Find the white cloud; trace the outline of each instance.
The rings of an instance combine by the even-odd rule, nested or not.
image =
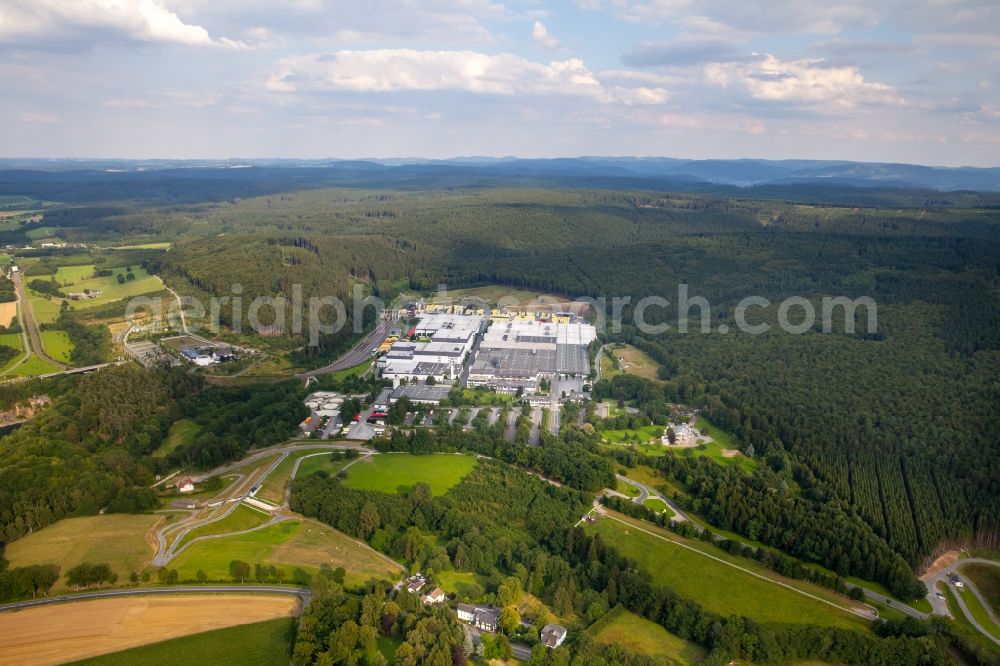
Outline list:
[[[748,63],[713,63],[705,66],[704,73],[706,82],[725,88],[743,89],[752,99],[769,102],[783,102],[808,106],[826,106],[844,109],[867,104],[902,105],[902,100],[893,87],[885,84],[865,81],[857,67],[837,67],[825,66],[821,60],[810,59],[783,61],[769,54]]]
[[[186,23],[175,13],[166,8],[157,0],[6,0],[0,6],[0,42],[12,42],[24,45],[50,39],[52,43],[42,45],[59,47],[61,41],[80,42],[95,42],[101,39],[100,31],[107,31],[133,41],[174,43],[183,45],[240,48],[243,44],[226,38],[213,39],[205,28]]]
[[[618,86],[607,88],[579,59],[555,60],[548,63],[537,63],[509,53],[492,55],[470,51],[422,51],[407,49],[380,49],[367,51],[345,50],[333,53],[293,56],[282,60],[265,85],[271,90],[281,92],[353,91],[358,92],[427,91],[456,91],[500,95],[564,95],[588,98],[604,103],[642,104],[661,103],[667,96],[662,88]]]
[[[561,42],[550,34],[542,21],[536,20],[533,25],[532,32],[532,38],[536,45],[546,50],[551,51],[559,50],[562,46]]]

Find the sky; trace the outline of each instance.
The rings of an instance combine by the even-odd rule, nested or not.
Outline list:
[[[1000,166],[1000,0],[577,0],[534,2],[481,0],[365,1],[283,0],[0,0],[0,157],[180,158],[271,157],[309,158],[628,155],[694,158],[804,158],[982,166]]]

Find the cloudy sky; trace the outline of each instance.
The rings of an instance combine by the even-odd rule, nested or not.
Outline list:
[[[103,157],[319,157],[502,155],[526,156],[627,155],[849,159],[955,165],[1000,166],[1000,2],[993,0],[587,0],[552,2],[472,0],[367,0],[363,2],[309,0],[0,0],[0,155]]]

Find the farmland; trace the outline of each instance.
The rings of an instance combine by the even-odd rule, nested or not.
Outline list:
[[[283,618],[202,632],[81,661],[78,666],[123,666],[140,663],[146,666],[171,666],[177,663],[177,657],[181,654],[197,663],[210,663],[218,666],[252,664],[264,666],[284,666],[289,663],[295,627],[295,620]]]
[[[617,645],[631,652],[640,654],[653,658],[663,657],[687,663],[697,663],[706,656],[706,651],[698,645],[684,640],[670,633],[658,624],[626,610],[620,606],[615,608],[588,629],[588,633],[596,643],[604,645]]]
[[[151,643],[235,625],[254,623],[277,618],[289,618],[297,612],[299,601],[296,597],[273,595],[172,595],[163,597],[145,596],[80,601],[39,607],[0,615],[0,632],[5,638],[0,644],[0,664],[30,663],[34,665],[57,664],[119,651]]]
[[[9,326],[17,314],[17,302],[15,301],[6,302],[0,303],[0,327],[5,327]]]
[[[141,572],[153,557],[153,549],[143,536],[163,517],[151,515],[106,514],[108,515],[64,519],[9,544],[6,550],[6,557],[13,567],[48,563],[60,565],[63,572],[83,562],[107,563],[120,579],[124,579],[132,572]],[[62,578],[53,590],[66,589]]]
[[[419,482],[429,483],[433,495],[437,496],[445,493],[456,484],[476,466],[476,459],[470,456],[449,454],[415,455],[399,453],[373,455],[369,460],[361,460],[348,469],[344,485],[350,488],[377,491],[392,494],[407,491]]]
[[[651,575],[654,583],[668,587],[685,597],[697,601],[707,609],[725,616],[733,614],[744,615],[762,623],[813,624],[857,629],[869,625],[866,621],[846,611],[851,602],[824,589],[798,581],[786,582],[796,588],[825,599],[845,609],[841,610],[749,574],[678,545],[682,544],[774,579],[779,577],[746,561],[730,557],[708,545],[688,540],[650,525],[629,520],[627,524],[604,517],[586,529],[596,533]]]
[[[394,578],[402,568],[356,541],[323,524],[312,521],[289,520],[249,533],[207,540],[190,545],[172,561],[170,566],[179,570],[181,579],[194,579],[198,570],[203,570],[212,580],[229,580],[229,562],[236,559],[252,563],[274,564],[290,575],[296,567],[313,574],[325,563],[333,568],[344,567],[347,572],[347,581],[352,584],[360,584],[372,578]]]

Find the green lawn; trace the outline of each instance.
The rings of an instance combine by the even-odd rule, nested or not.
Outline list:
[[[169,429],[167,438],[153,454],[156,457],[165,457],[180,446],[192,443],[200,430],[200,426],[193,422],[187,419],[182,419],[173,423]]]
[[[360,460],[346,470],[347,477],[343,483],[349,488],[372,490],[391,494],[409,491],[417,482],[425,482],[430,485],[432,494],[436,496],[444,494],[473,469],[477,462],[474,456],[449,454],[415,455],[403,453],[376,454],[369,460]]]
[[[70,364],[70,356],[74,346],[67,333],[61,330],[40,331],[40,336],[43,348],[46,354],[53,359],[66,364]]]
[[[51,365],[32,354],[22,363],[6,373],[11,376],[34,376],[57,372],[61,369]]]
[[[261,665],[287,666],[291,657],[297,622],[294,618],[282,618],[264,622],[240,625],[191,635],[160,642],[77,662],[77,664],[89,666],[130,666],[137,663],[146,666],[173,666],[181,660],[197,664],[212,664],[216,666],[244,666],[248,664]]]
[[[631,439],[638,435],[640,443],[645,443],[651,440],[656,440],[656,445],[662,449],[659,444],[659,439],[665,430],[664,426],[650,425],[636,429],[618,430],[609,430],[601,431],[601,436],[609,442],[617,444],[626,443],[626,438]]]
[[[974,593],[967,587],[958,593],[962,595],[963,600],[977,622],[986,629],[986,631],[996,639],[1000,639],[1000,629],[989,616],[985,608]]]
[[[294,569],[299,568],[310,574],[317,572],[322,564],[328,564],[333,568],[344,567],[347,572],[347,583],[353,585],[361,584],[372,578],[395,579],[402,574],[402,567],[347,536],[321,523],[310,521],[289,520],[246,534],[207,540],[192,544],[173,560],[170,566],[179,570],[181,579],[194,579],[198,569],[205,571],[211,580],[229,580],[229,562],[237,559],[251,563],[274,564],[284,570],[287,578],[291,581]]]
[[[674,515],[668,506],[660,498],[650,497],[643,502],[643,505],[647,508],[657,512],[667,512],[670,517]]]
[[[189,532],[182,540],[181,544],[189,543],[199,537],[239,532],[263,525],[270,520],[271,516],[260,510],[252,508],[244,504],[241,504],[227,516],[221,520],[204,525]]]
[[[723,466],[735,465],[749,473],[755,469],[757,461],[740,453],[732,457],[723,456],[723,450],[738,450],[738,445],[732,435],[713,426],[705,419],[699,416],[696,422],[697,430],[707,429],[709,435],[714,441],[705,444],[703,448],[681,449],[681,455],[707,456]]]
[[[701,646],[682,639],[670,633],[660,625],[617,606],[586,630],[595,642],[602,645],[617,645],[632,653],[644,655],[651,658],[665,658],[689,664],[700,662],[708,652]]]
[[[484,576],[471,572],[452,571],[435,572],[434,578],[438,585],[447,592],[463,596],[467,594],[472,584],[478,584],[482,589],[486,589],[488,582]]]
[[[980,564],[969,564],[963,565],[959,565],[959,572],[972,582],[986,599],[994,613],[1000,615],[1000,566],[996,566]]]
[[[290,479],[291,473],[296,461],[306,456],[320,452],[319,450],[302,450],[292,452],[267,476],[255,496],[265,501],[280,505],[284,498],[285,486]],[[324,455],[319,455],[309,458],[305,458],[306,461],[313,460],[324,461],[332,465],[330,458],[331,452],[327,450]],[[319,462],[317,469],[323,463]],[[301,468],[298,474],[302,475]]]
[[[131,572],[140,572],[147,566],[155,553],[143,536],[162,516],[152,515],[106,514],[106,515],[63,519],[55,523],[7,545],[5,556],[9,561],[12,568],[36,564],[59,564],[63,573],[82,562],[107,563],[123,582]],[[53,589],[62,591],[65,587],[62,580]]]
[[[638,488],[624,481],[616,480],[616,491],[631,497],[637,497],[641,494]]]
[[[705,553],[772,579],[779,579],[777,575],[748,561],[733,557],[708,544],[686,539],[648,524],[625,518],[628,524],[605,518],[585,527],[590,532],[600,534],[604,541],[638,563],[639,567],[651,575],[654,583],[673,589],[681,596],[696,601],[709,610],[727,616],[734,614],[744,615],[762,623],[814,624],[858,629],[871,626],[869,622],[848,612],[754,576],[701,554]],[[852,602],[820,587],[800,581],[781,580],[785,583],[847,608]],[[690,546],[699,552],[694,552],[677,544]]]
[[[296,474],[296,478],[305,478],[320,470],[324,471],[331,476],[335,475],[344,465],[348,461],[340,460],[334,461],[330,453],[326,455],[315,455],[303,457]]]
[[[23,352],[23,341],[20,333],[0,333],[0,345],[7,346]]]
[[[332,379],[336,381],[341,381],[350,377],[360,375],[369,370],[374,362],[374,357],[356,366],[335,372],[332,376]]]
[[[92,278],[96,267],[93,263],[88,265],[64,266],[58,267],[54,279],[62,285],[72,285],[80,281]]]
[[[387,663],[393,663],[393,659],[397,649],[402,643],[402,639],[388,637],[380,635],[378,639],[377,647],[378,649],[386,659]]]

